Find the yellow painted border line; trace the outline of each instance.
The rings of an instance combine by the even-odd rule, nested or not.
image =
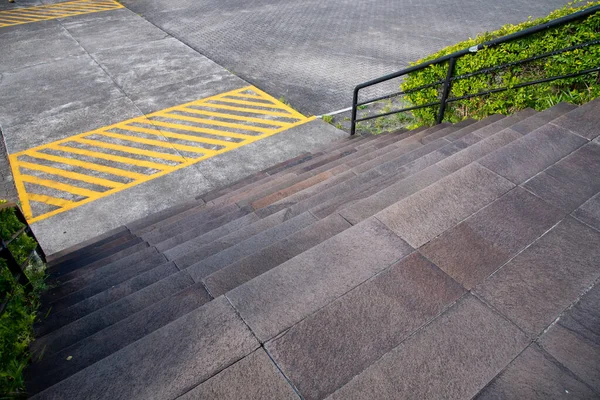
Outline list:
[[[139,117],[35,147],[9,156],[16,187],[22,200],[22,208],[30,223],[36,222],[157,178],[195,164],[212,157],[266,138],[314,120],[316,117],[306,117],[253,86],[248,86],[239,89],[158,111],[143,117]],[[160,116],[171,111],[181,111],[193,106],[202,106],[209,101],[249,90],[259,93],[262,99],[266,98],[284,112],[278,113],[283,118],[297,120],[274,129],[267,129],[265,133],[255,136],[223,131],[215,131],[224,136],[234,137],[239,136],[241,142],[231,142],[217,141],[228,145],[218,150],[181,145],[167,141],[166,142],[112,132],[111,129],[128,130],[139,130],[143,133],[166,137],[169,133],[176,139],[186,140],[189,135],[170,133],[160,129],[141,128],[131,124],[136,122],[152,126],[156,121],[149,119],[154,116]],[[61,145],[69,142],[78,142],[100,147],[110,148],[114,150],[135,153],[152,157],[179,157],[179,164],[172,166],[161,164],[165,168],[154,173],[147,175],[108,166],[47,154],[40,150],[53,149],[69,151],[88,152],[87,150]],[[34,193],[28,193],[23,183],[31,179],[20,172],[21,168],[36,169],[46,173],[95,184],[111,188],[103,192],[85,192],[91,196],[77,202]],[[122,183],[43,165],[39,165],[19,160],[18,157],[25,155],[53,162],[71,165],[112,175],[125,177],[132,180],[127,183]],[[103,136],[161,147],[203,153],[200,157],[189,159],[182,156],[129,147],[86,138],[93,135]],[[29,201],[41,202],[59,207],[53,211],[33,217]],[[182,125],[189,129],[205,129],[186,125]],[[71,184],[62,188],[75,190]],[[132,164],[125,156],[122,161]],[[204,140],[207,138],[191,136],[196,139]],[[91,152],[90,156],[94,157],[99,153]],[[228,114],[223,113],[221,117],[226,118]],[[117,161],[111,154],[112,161]],[[257,109],[255,113],[262,113]],[[29,168],[33,165],[38,168]],[[266,111],[263,115],[269,115]]]

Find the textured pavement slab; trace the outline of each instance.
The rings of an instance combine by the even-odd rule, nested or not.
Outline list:
[[[331,400],[368,399],[452,398],[456,399],[471,398],[488,382],[517,356],[529,344],[526,336],[514,325],[472,296],[468,294],[446,312],[374,363],[327,399]]]
[[[596,285],[585,294],[578,303],[564,313],[548,331],[541,337],[540,344],[545,350],[596,390],[600,392],[600,351],[600,286]]]
[[[566,368],[560,364],[536,345],[532,344],[521,354],[496,378],[481,392],[474,398],[478,400],[499,399],[526,399],[537,400],[560,399],[567,397],[573,399],[592,399],[597,397],[597,393]]]
[[[11,55],[0,60],[0,94],[4,100],[0,105],[0,123],[9,154],[21,152],[134,118],[144,117],[156,111],[246,87],[247,83],[129,10],[125,8],[1,28],[0,33],[0,52]],[[276,135],[235,154],[213,159],[201,166],[187,167],[151,182],[147,182],[110,196],[98,203],[35,223],[34,228],[48,255],[76,243],[180,202],[190,200],[214,188],[234,182],[248,175],[342,137],[342,132],[320,121],[310,124],[284,136]],[[70,201],[79,201],[93,192],[106,190],[90,181],[80,164],[61,164],[59,159],[46,160],[24,172],[29,175],[19,191],[34,190],[50,203],[35,202],[34,215],[51,215]],[[207,130],[208,119],[221,118],[213,115],[203,120],[201,115],[179,114],[176,118],[188,118],[176,128],[164,126],[174,120],[158,116],[152,124],[163,124],[152,139],[164,143],[162,147],[179,146],[174,137],[193,129]],[[8,165],[4,162],[2,172],[2,197],[15,197]],[[124,143],[121,137],[110,139],[109,157],[121,156]],[[140,159],[144,151],[153,150],[150,144],[139,145],[136,141],[133,158]],[[103,171],[120,166],[100,154]],[[96,168],[92,180],[100,179],[110,185],[110,178]],[[49,173],[65,174],[63,168],[78,175],[58,179]],[[77,149],[79,158],[86,162],[97,162]],[[164,157],[190,156],[180,149]],[[60,187],[76,191],[65,198]],[[239,109],[252,106],[228,104]],[[45,184],[31,186],[32,179]],[[141,173],[140,167],[132,167],[132,172]],[[127,181],[120,177],[116,184],[121,185]],[[199,123],[206,124],[200,127],[188,126]],[[206,112],[223,111],[219,104],[219,108]],[[65,152],[51,155],[65,157]],[[86,141],[97,137],[81,137]],[[281,129],[288,128],[275,121]],[[204,133],[205,141],[212,140]]]
[[[571,218],[567,217],[528,248],[513,259],[486,281],[475,288],[475,292],[533,337],[537,336],[553,322],[556,316],[576,301],[600,276],[600,266],[597,261],[600,256],[600,249],[597,245],[600,241],[600,233]]]
[[[554,0],[543,2],[525,2],[514,0],[500,2],[468,0],[453,1],[433,0],[420,1],[404,0],[393,1],[341,0],[323,2],[318,0],[251,1],[223,0],[198,1],[190,0],[123,0],[124,5],[244,79],[279,97],[284,96],[300,112],[318,115],[350,106],[352,89],[357,84],[398,70],[417,60],[442,48],[480,33],[500,28],[503,24],[523,22],[530,16],[538,17],[566,4],[567,0]],[[399,82],[394,82],[387,88],[394,90]]]
[[[163,330],[155,331],[122,350],[96,363],[34,397],[36,399],[93,398],[98,392],[110,399],[173,399],[183,394],[258,348],[258,343],[227,301],[222,296],[189,313],[170,324]]]

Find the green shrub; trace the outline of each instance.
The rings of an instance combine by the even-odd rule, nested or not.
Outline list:
[[[29,360],[28,346],[33,339],[33,325],[39,305],[40,292],[45,288],[45,267],[39,260],[33,259],[29,264],[25,271],[32,284],[33,290],[27,293],[22,286],[16,283],[7,267],[5,259],[0,259],[0,301],[4,301],[4,295],[8,294],[8,300],[5,311],[0,317],[0,398],[11,398],[24,396],[24,382],[22,373]],[[23,225],[16,216],[14,209],[5,209],[0,211],[0,236],[4,238],[11,238]],[[10,250],[19,264],[25,262],[31,252],[37,245],[33,238],[23,234],[9,245]]]
[[[600,74],[587,75],[545,83],[450,103],[446,110],[445,121],[457,122],[468,117],[479,119],[495,113],[509,114],[527,107],[542,110],[562,101],[581,104],[600,96]],[[584,19],[555,28],[539,32],[531,36],[481,50],[457,59],[454,75],[461,75],[498,65],[515,61],[600,38],[600,12]],[[449,97],[457,97],[502,87],[511,87],[517,84],[548,77],[568,74],[597,67],[600,59],[600,45],[596,44],[583,48],[524,64],[455,81]],[[475,38],[453,45],[414,63],[419,64],[503,36],[561,17],[591,6],[598,5],[600,1],[584,3],[577,1],[551,13],[546,17],[527,21],[517,25],[507,25],[496,31],[480,34]],[[402,90],[408,90],[446,78],[448,62],[409,74],[401,85]],[[442,85],[405,94],[405,98],[411,105],[422,105],[439,100]],[[437,116],[438,106],[412,111],[418,126],[434,124]]]

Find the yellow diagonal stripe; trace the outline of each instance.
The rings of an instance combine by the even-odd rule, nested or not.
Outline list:
[[[84,14],[113,10],[123,8],[123,6],[115,1],[90,1],[81,0],[77,1],[71,1],[41,6],[21,8],[0,12],[0,27],[10,26],[43,21],[51,19],[62,18]]]
[[[44,172],[48,174],[55,175],[67,178],[81,181],[101,186],[112,188],[118,187],[123,185],[123,183],[113,181],[106,179],[64,170],[39,164],[37,164],[21,161],[19,165],[23,168]]]
[[[247,117],[236,115],[231,114],[214,112],[196,109],[188,108],[183,108],[181,111],[188,113],[192,113],[202,115],[218,117],[226,119],[238,120],[245,121],[253,122],[267,125],[284,126],[290,125],[288,124],[290,123],[273,120],[250,117]],[[178,115],[178,118],[184,119],[187,118],[194,118],[192,117]]]
[[[170,108],[32,148],[9,156],[14,177],[24,213],[30,222],[35,222],[162,176],[212,157],[252,143],[314,119],[306,117],[253,86],[249,86]],[[214,104],[230,97],[235,98],[258,99],[263,109],[223,104]],[[41,186],[81,196],[82,200],[67,200],[38,193]],[[102,192],[87,189],[74,185],[73,181],[85,182],[107,188]],[[36,203],[35,209],[45,204],[55,207],[50,211],[33,211],[31,201]],[[108,166],[94,161],[87,161],[81,158],[96,160],[106,160],[119,165]],[[127,178],[128,182],[122,183],[111,180],[110,176]],[[46,174],[42,177],[32,175],[30,171],[39,171]],[[146,173],[135,172],[138,167],[149,168]],[[217,150],[204,147],[208,145],[221,146]],[[176,165],[163,164],[162,160],[175,162]],[[257,134],[243,134],[240,130],[251,131]],[[99,173],[107,174],[109,178],[95,176]],[[78,167],[77,172],[69,170],[71,166]],[[218,111],[209,111],[204,108],[211,108]],[[240,115],[242,111],[250,116]],[[246,101],[254,105],[258,102]]]
[[[62,191],[82,196],[89,197],[97,195],[100,192],[97,192],[83,188],[51,180],[43,179],[38,177],[27,175],[21,175],[21,179],[25,182],[45,186]]]

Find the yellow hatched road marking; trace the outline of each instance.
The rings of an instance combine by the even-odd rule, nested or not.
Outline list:
[[[122,176],[127,178],[136,179],[143,178],[145,175],[117,168],[114,168],[98,164],[72,159],[55,156],[43,153],[33,152],[24,154],[26,154],[36,158],[44,159],[55,162],[79,167],[88,169],[113,175]]]
[[[149,145],[166,147],[166,145],[175,149],[185,151],[200,153],[205,154],[209,153],[213,153],[214,151],[206,148],[196,147],[178,144],[167,142],[162,142],[158,140],[154,140],[132,136],[128,136],[111,132],[102,132],[101,135],[118,139],[126,140]],[[140,130],[145,128],[133,127],[128,128],[131,129],[140,129]]]
[[[90,140],[82,138],[78,138],[77,141],[92,146],[100,147],[113,150],[124,152],[128,152],[134,154],[143,155],[155,158],[160,158],[171,161],[181,162],[185,162],[185,158],[180,155],[171,154],[167,153],[163,153],[147,150],[137,148],[133,147],[125,146],[109,143],[97,140]]]
[[[49,146],[52,149],[75,154],[101,159],[118,162],[118,163],[129,164],[147,168],[156,169],[160,170],[169,168],[169,165],[140,160],[132,158],[127,157],[123,157],[105,153],[91,151],[79,148],[63,146],[59,145]]]
[[[21,8],[5,11],[0,11],[0,27],[10,26],[36,22],[85,14],[113,10],[123,8],[123,6],[115,1],[95,1],[79,0],[40,6]]]
[[[78,203],[67,200],[49,196],[45,195],[33,194],[30,197],[31,200],[34,201],[45,203],[59,207],[64,207],[73,206]]]
[[[283,117],[288,118],[293,118],[289,113],[277,112],[265,110],[247,108],[220,104],[212,103],[202,104],[201,106],[209,108],[214,108],[235,111],[257,114],[275,116]]]
[[[265,119],[228,114],[226,118],[228,119],[245,121],[254,122],[266,125],[285,126],[289,123],[273,120]],[[181,111],[188,113],[192,113],[202,115],[215,116],[223,118],[223,114],[214,112],[196,109],[187,108],[183,108]],[[183,119],[189,118],[193,118],[193,117],[178,115],[178,118]]]
[[[257,132],[264,133],[268,132],[271,128],[258,127],[249,125],[233,123],[216,120],[206,119],[200,118],[196,118],[195,121],[199,123],[210,125],[214,125],[222,127],[227,127],[244,130],[249,130]],[[163,113],[158,116],[167,117],[172,119],[176,119],[179,117],[175,114],[167,113]],[[185,120],[185,117],[180,119]],[[155,120],[152,121],[155,122]]]
[[[306,117],[253,86],[249,86],[177,106],[32,148],[9,156],[15,182],[26,218],[32,223],[157,178],[212,157],[249,144],[315,119]],[[230,97],[244,98],[244,104],[262,108],[250,108],[213,103],[217,101],[230,100]],[[108,188],[102,192],[86,189],[69,183],[66,179],[88,183]],[[65,193],[80,196],[82,200],[65,200]],[[110,176],[127,178],[128,182],[124,183],[111,180]],[[33,176],[29,171],[40,171],[44,176]],[[164,164],[155,160],[173,161],[176,165]],[[145,173],[135,172],[137,167],[149,169]],[[45,194],[39,193],[39,186],[46,186]],[[238,131],[253,131],[255,135],[241,133]],[[217,149],[209,149],[206,145],[221,146]],[[101,164],[87,159],[106,161]],[[155,118],[168,118],[172,123]],[[71,171],[69,167],[77,167],[78,171]],[[240,111],[253,116],[239,115]],[[173,132],[168,129],[173,129],[187,133]],[[98,173],[108,175],[99,178]],[[202,108],[213,108],[209,112]],[[82,143],[85,148],[75,146]],[[127,157],[127,153],[137,157]],[[185,141],[185,145],[176,141]],[[215,136],[211,138],[203,134]]]
[[[21,175],[21,179],[25,182],[45,186],[74,194],[83,196],[88,197],[97,195],[99,192],[94,191],[63,183],[51,180],[43,179],[38,177],[27,175]]]
[[[85,182],[101,186],[112,188],[118,187],[123,185],[123,183],[113,181],[88,175],[78,173],[71,171],[67,171],[57,168],[47,166],[39,164],[30,163],[22,161],[21,160],[20,165],[23,168],[44,172],[48,174],[55,175],[71,179],[79,180]]]

